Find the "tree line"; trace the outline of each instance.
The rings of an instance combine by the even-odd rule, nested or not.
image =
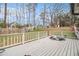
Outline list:
[[[78,26],[79,22],[79,16],[72,15],[70,10],[67,12],[64,11],[62,6],[65,4],[61,3],[54,3],[50,4],[52,3],[47,4],[45,3],[41,6],[43,7],[41,11],[40,11],[38,16],[41,21],[42,19],[42,24],[40,24],[44,27],[42,28],[49,27],[58,27],[71,26],[75,24],[77,24]],[[2,10],[3,10],[3,15],[4,14],[2,19],[4,20],[2,21],[0,21],[0,27],[5,28],[9,26],[7,24],[11,23],[7,20],[9,19],[8,16],[9,14],[9,16],[14,15],[15,15],[14,20],[16,17],[15,23],[16,21],[16,27],[27,26],[34,26],[35,29],[37,25],[36,24],[38,20],[37,18],[36,20],[37,14],[36,14],[38,3],[20,3],[22,4],[18,3],[14,4],[16,6],[16,10],[15,11],[10,12],[8,8],[8,4],[6,3],[3,4],[3,8],[3,9],[2,8],[2,7],[0,7],[0,13],[2,13]],[[32,23],[31,24],[31,19],[33,19]],[[11,13],[14,12],[13,14]],[[1,6],[1,3],[0,5]]]

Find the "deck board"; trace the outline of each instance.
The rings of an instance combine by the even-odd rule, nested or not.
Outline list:
[[[24,56],[26,53],[26,55],[37,56],[78,56],[79,54],[79,40],[71,39],[67,39],[64,41],[60,41],[52,40],[47,37],[42,39],[41,39],[27,43],[23,44],[25,45],[20,45],[9,48],[8,48],[2,53],[0,53],[1,57],[2,55],[7,56]],[[17,52],[18,53],[15,52],[16,50]]]
[[[74,40],[74,53],[76,57],[78,55],[76,43]]]
[[[77,43],[78,42],[77,44],[76,42],[77,50],[78,55],[79,57],[79,41],[76,40]]]
[[[69,50],[67,50],[69,45],[69,41],[68,40],[66,45],[65,43],[66,46],[64,50],[63,54],[60,55],[65,56],[67,55],[67,51]]]
[[[73,44],[74,42],[72,40],[71,49],[71,56],[74,56],[74,45]]]
[[[65,51],[68,44],[68,42],[66,42],[63,44],[63,48],[60,53],[59,56],[61,56],[67,53]]]
[[[71,41],[69,41],[69,43],[67,51],[67,56],[71,55],[71,47],[70,49],[71,45]]]

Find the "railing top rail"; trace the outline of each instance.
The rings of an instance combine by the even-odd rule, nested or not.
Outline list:
[[[22,34],[24,33],[12,33],[10,34],[0,34],[0,36],[4,36],[13,35]]]
[[[22,33],[13,33],[9,34],[0,34],[0,36],[6,36],[11,35],[15,35],[24,34]],[[47,32],[45,31],[37,31],[40,32]],[[24,32],[27,33],[29,32]],[[33,32],[35,32],[34,30]]]

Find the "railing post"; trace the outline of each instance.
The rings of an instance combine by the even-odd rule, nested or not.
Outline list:
[[[24,44],[24,38],[25,40],[24,34],[23,32],[22,39],[22,44]]]
[[[19,43],[18,40],[19,42],[18,37],[19,33],[17,36],[17,43]]]
[[[49,30],[47,30],[47,36],[49,36]]]
[[[7,45],[9,45],[9,37],[7,35]]]
[[[9,45],[12,45],[12,34],[10,40],[11,40],[11,44]]]
[[[37,38],[38,36],[38,39],[40,39],[39,36],[39,30],[37,34],[38,34]]]

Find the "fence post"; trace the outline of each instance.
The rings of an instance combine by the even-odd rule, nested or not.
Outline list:
[[[23,32],[22,39],[22,44],[24,44],[24,38],[25,40],[24,34]]]
[[[38,32],[38,40],[39,38],[39,30]]]

